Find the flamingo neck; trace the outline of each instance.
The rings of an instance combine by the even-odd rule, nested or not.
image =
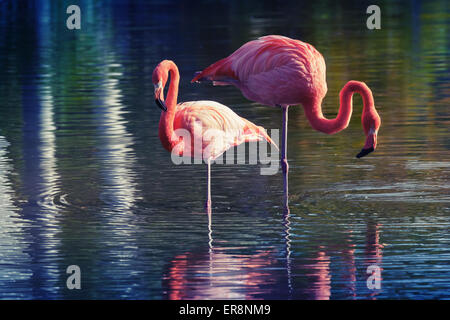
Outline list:
[[[366,135],[370,128],[366,128],[364,119],[366,118],[367,114],[371,112],[375,109],[374,105],[374,101],[371,90],[364,83],[356,81],[349,81],[340,92],[340,105],[338,114],[335,119],[326,119],[323,114],[321,105],[322,103],[322,98],[315,98],[308,101],[304,105],[305,114],[311,125],[316,130],[329,134],[334,134],[346,128],[350,121],[352,113],[352,97],[354,93],[359,93],[363,99],[363,106],[362,121]]]
[[[161,141],[163,145],[167,150],[171,151],[175,144],[174,137],[173,138],[174,129],[173,124],[176,111],[177,101],[179,82],[180,78],[178,69],[174,63],[171,62],[167,64],[166,70],[170,76],[170,82],[167,97],[165,100],[167,108],[167,111],[162,111],[161,114],[159,126],[159,136]]]

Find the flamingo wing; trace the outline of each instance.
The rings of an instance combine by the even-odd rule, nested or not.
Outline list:
[[[237,86],[247,98],[261,103],[274,106],[280,104],[298,104],[302,98],[315,96],[318,92],[325,97],[327,91],[325,77],[325,62],[321,54],[310,44],[282,36],[270,35],[246,43],[229,56],[215,63],[196,75],[192,81],[210,80],[219,84],[224,84],[228,83]]]
[[[239,116],[229,108],[219,103],[212,101],[196,101],[182,103],[177,106],[174,122],[174,130],[181,129],[187,130],[184,133],[189,133],[190,139],[190,143],[183,143],[183,154],[199,157],[215,159],[231,147],[236,146],[244,142],[257,141],[265,139],[270,143],[273,143],[263,127],[258,126],[247,120]],[[193,142],[198,141],[198,143]]]

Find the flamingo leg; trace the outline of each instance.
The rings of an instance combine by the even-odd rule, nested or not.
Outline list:
[[[208,214],[211,214],[211,159],[208,159],[207,162],[207,199],[205,204],[205,208],[206,208]]]
[[[283,113],[282,139],[281,143],[282,143],[281,149],[282,153],[281,158],[281,165],[283,174],[284,194],[284,207],[286,212],[289,213],[288,200],[288,177],[289,167],[287,159],[287,141],[288,119],[288,111],[289,105],[281,106]]]

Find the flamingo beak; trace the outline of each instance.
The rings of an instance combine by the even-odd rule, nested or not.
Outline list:
[[[155,99],[155,101],[158,107],[160,107],[163,111],[167,111],[167,108],[164,101],[159,98]]]
[[[355,156],[358,158],[364,157],[365,156],[372,152],[376,149],[377,141],[377,131],[373,129],[371,129],[368,134],[366,140],[366,142],[362,150]]]
[[[164,111],[167,111],[167,107],[164,101],[163,92],[163,88],[161,80],[158,84],[155,84],[155,93],[154,91],[155,97],[155,101],[156,105]]]

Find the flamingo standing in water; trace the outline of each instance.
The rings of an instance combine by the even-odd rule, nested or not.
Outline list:
[[[178,69],[175,63],[165,59],[157,65],[153,72],[152,79],[155,89],[154,93],[156,103],[162,110],[159,125],[159,136],[163,147],[179,156],[188,156],[205,160],[208,166],[208,185],[206,207],[209,213],[211,212],[210,169],[211,161],[216,159],[230,148],[245,142],[265,140],[275,145],[264,129],[239,116],[226,106],[214,101],[191,101],[177,104],[178,89],[180,77]],[[166,99],[164,99],[164,88],[167,82],[170,73],[170,84]],[[201,141],[199,144],[194,141]]]
[[[240,89],[246,98],[270,106],[281,107],[283,111],[282,156],[281,164],[284,175],[284,183],[285,195],[287,199],[287,174],[288,170],[287,153],[287,136],[288,106],[302,104],[307,118],[314,129],[329,134],[334,134],[348,127],[352,112],[352,95],[356,92],[363,96],[363,104],[362,123],[366,139],[363,149],[357,155],[358,159],[375,150],[377,143],[377,135],[381,122],[380,118],[375,108],[372,93],[365,83],[356,81],[349,81],[340,92],[340,106],[338,116],[334,119],[326,119],[322,112],[321,103],[327,91],[326,78],[325,74],[326,68],[323,56],[310,44],[283,36],[269,35],[245,44],[229,56],[213,64],[204,70],[197,73],[192,82],[207,80],[212,81],[214,85],[233,85]]]

